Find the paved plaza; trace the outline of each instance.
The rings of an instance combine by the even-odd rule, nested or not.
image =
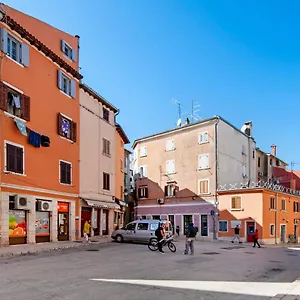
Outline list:
[[[284,247],[253,248],[249,245],[242,245],[227,243],[196,242],[196,252],[194,256],[183,256],[183,242],[177,241],[176,245],[179,250],[174,254],[167,250],[165,255],[149,251],[146,245],[106,243],[70,248],[53,252],[32,254],[13,257],[4,257],[0,259],[0,299],[11,300],[103,300],[151,300],[155,299],[166,300],[195,300],[226,299],[230,300],[245,299],[287,299],[291,300],[300,299],[300,282],[296,280],[300,277],[300,248],[291,249]]]

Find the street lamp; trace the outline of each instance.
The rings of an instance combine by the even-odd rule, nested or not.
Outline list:
[[[0,6],[0,21],[4,21],[3,20],[6,16],[6,11],[4,11]]]

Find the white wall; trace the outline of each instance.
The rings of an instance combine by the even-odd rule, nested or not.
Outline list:
[[[255,150],[256,146],[256,142],[246,136],[240,131],[232,127],[225,122],[220,120],[218,127],[218,155],[219,161],[218,172],[218,184],[221,185],[228,184],[226,185],[237,183],[245,183],[249,181],[256,181],[256,152]],[[246,171],[247,177],[244,179],[242,175],[243,171],[243,164],[247,165],[246,166]],[[245,148],[245,154],[242,154],[242,149],[243,145]],[[254,152],[254,159],[253,156],[253,150]]]

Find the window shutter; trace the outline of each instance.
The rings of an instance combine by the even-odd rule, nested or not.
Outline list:
[[[148,187],[145,187],[145,198],[148,198]]]
[[[5,28],[1,28],[1,50],[6,54],[8,51],[8,47],[7,40],[8,36],[7,31]]]
[[[171,163],[171,168],[170,166],[171,170],[171,173],[175,173],[175,160],[172,160]]]
[[[30,53],[29,46],[27,44],[23,43],[22,42],[21,51],[21,57],[22,63],[25,67],[29,67],[29,61]]]
[[[22,95],[21,98],[21,103],[22,115],[23,119],[27,120],[25,121],[30,121],[30,97],[26,95]]]
[[[164,196],[168,196],[168,186],[165,186],[164,191]]]
[[[72,49],[72,60],[75,62],[77,58],[77,53],[75,49]]]
[[[71,133],[71,140],[74,142],[78,141],[77,140],[77,124],[76,122],[72,122],[71,125],[72,126]]]
[[[71,80],[71,97],[75,99],[76,97],[76,82],[73,80]]]
[[[59,112],[58,117],[58,126],[57,124],[58,128],[57,127],[58,130],[58,134],[61,136],[63,136],[62,127],[62,116]]]
[[[16,153],[16,172],[20,174],[23,174],[23,148],[17,147],[15,147]]]
[[[166,174],[169,174],[170,172],[170,161],[166,161]]]
[[[64,162],[60,162],[60,181],[61,183],[65,183],[66,181],[66,164]]]
[[[138,188],[138,198],[141,198],[141,188]]]
[[[67,164],[67,163],[65,164],[66,168],[66,182],[67,184],[71,184],[71,164]]]
[[[58,72],[58,81],[57,85],[58,83],[58,87],[61,91],[62,89],[62,73],[59,69]]]
[[[64,54],[65,45],[65,41],[63,40],[61,40],[61,50]]]
[[[2,82],[0,82],[0,109],[4,110],[5,112],[7,109],[8,103],[7,99],[8,101],[8,93],[7,86]]]
[[[110,141],[107,140],[107,154],[111,155],[110,154]]]
[[[179,189],[178,186],[174,186],[173,192],[173,196],[176,196],[176,192],[177,193]]]

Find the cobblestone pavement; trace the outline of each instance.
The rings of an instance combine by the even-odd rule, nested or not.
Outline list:
[[[178,249],[177,253],[172,253],[167,250],[164,255],[149,251],[146,245],[106,243],[101,245],[94,243],[89,246],[70,248],[64,250],[23,256],[5,257],[0,260],[0,299],[15,300],[97,300],[151,300],[155,299],[166,300],[209,300],[213,299],[228,300],[300,299],[300,282],[295,281],[300,277],[300,251],[281,247],[255,249],[248,245],[240,245],[228,243],[219,243],[197,242],[195,256],[183,256],[183,241],[178,241],[176,245]]]

